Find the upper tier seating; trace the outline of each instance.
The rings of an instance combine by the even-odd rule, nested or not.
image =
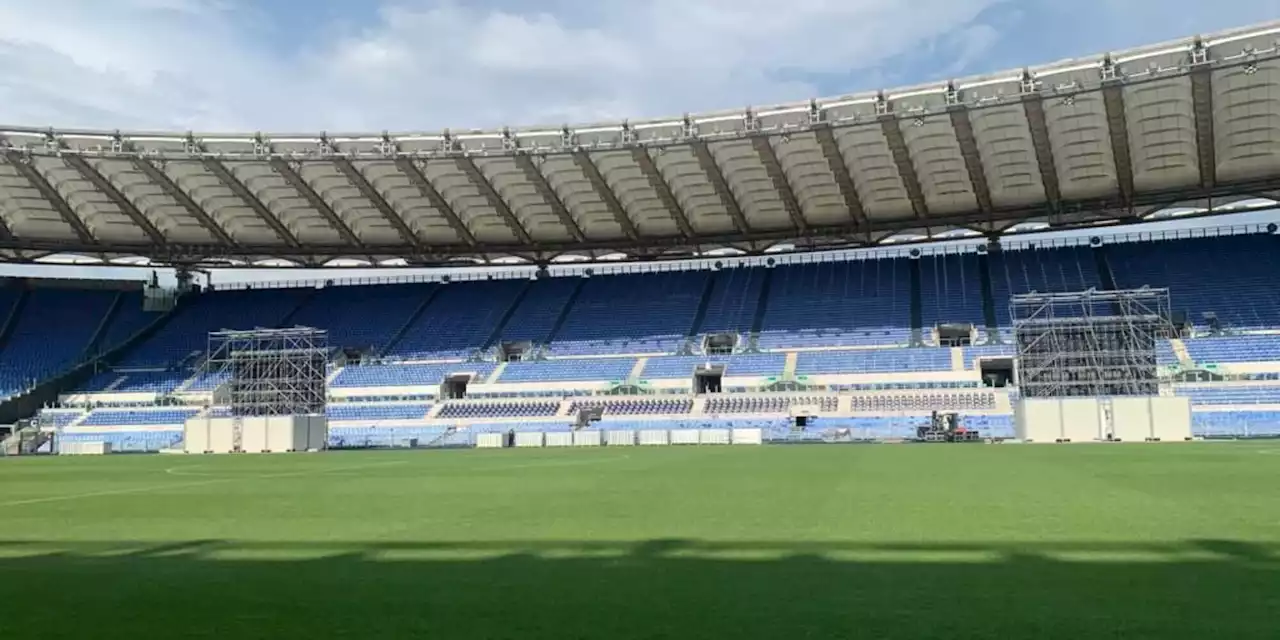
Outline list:
[[[699,271],[675,271],[661,273],[616,275],[589,278],[584,284],[563,326],[551,345],[551,354],[558,355],[669,352],[675,351],[686,337],[692,325],[709,272]]]
[[[168,365],[182,360],[194,353],[204,354],[207,349],[209,332],[220,330],[242,330],[278,327],[305,297],[306,289],[260,289],[213,292],[192,296],[183,302],[164,326],[126,356],[121,364],[127,366]]]
[[[745,333],[749,331],[759,303],[760,293],[767,271],[760,268],[737,267],[722,269],[713,276],[714,280],[702,324],[700,329],[702,333],[723,332]]]
[[[882,259],[839,262],[824,262],[776,267],[773,273],[768,304],[763,319],[759,340],[760,348],[815,347],[906,344],[910,337],[911,282],[908,259]]]
[[[799,352],[796,373],[802,375],[868,373],[947,371],[951,369],[951,350],[946,348],[914,348],[910,349],[873,349]]]
[[[1280,297],[1274,285],[1280,265],[1280,239],[1270,233],[1106,245],[1108,260],[1118,285],[1124,289],[1146,286],[1169,287],[1172,309],[1186,311],[1191,322],[1199,326],[1208,325],[1201,314],[1213,311],[1224,326],[1239,328],[1265,328],[1280,325]]]
[[[399,330],[405,325],[416,310],[438,285],[414,283],[364,286],[333,286],[318,289],[291,318],[289,324],[325,328],[328,332],[328,342],[331,347],[366,349],[379,353]]]
[[[515,310],[500,334],[500,341],[529,341],[539,344],[546,342],[556,322],[573,293],[584,280],[574,277],[540,279],[534,282],[529,291]]]
[[[0,396],[8,396],[64,371],[85,357],[91,340],[106,316],[117,295],[116,291],[55,289],[38,288],[30,291],[0,355]],[[0,313],[6,313],[13,307],[11,302]]]
[[[992,296],[998,326],[1011,326],[1011,317],[1009,307],[1011,294],[1033,292],[1072,292],[1104,287],[1097,270],[1097,262],[1089,246],[1073,246],[1043,249],[1011,249],[989,253],[989,266],[992,290]]]
[[[926,255],[919,260],[920,272],[920,300],[923,327],[928,328],[941,323],[969,323],[980,326],[985,326],[979,263],[977,254],[972,253],[958,254]]]
[[[498,381],[504,383],[583,381],[605,380],[610,381],[623,381],[627,379],[636,362],[633,358],[601,358],[599,359],[576,359],[512,362],[507,364]]]
[[[496,365],[488,362],[458,362],[460,363],[425,364],[351,365],[343,368],[330,386],[337,388],[346,387],[426,386],[436,386],[442,383],[447,376],[454,374],[472,373],[481,378],[473,382],[483,382],[493,371]]]
[[[707,364],[724,366],[724,376],[776,376],[782,373],[787,359],[785,353],[769,353],[765,354],[748,354],[729,356],[670,356],[649,358],[641,374],[641,378],[654,379],[691,378],[696,367]]]
[[[387,349],[387,355],[402,359],[467,357],[483,346],[521,290],[530,285],[529,280],[495,280],[462,282],[440,285],[440,291],[398,341]]]

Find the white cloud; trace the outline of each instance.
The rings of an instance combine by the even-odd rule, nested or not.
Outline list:
[[[274,46],[250,23],[263,15],[246,16],[239,6],[198,0],[48,0],[0,0],[0,120],[21,124],[218,129],[412,129],[562,122],[722,108],[801,98],[814,94],[817,88],[787,72],[836,72],[874,64],[966,23],[995,0],[920,0],[910,5],[893,0],[794,0],[783,5],[771,0],[598,0],[585,19],[548,4],[544,10],[483,8],[470,1],[392,0],[364,30],[327,39],[275,28],[291,46]]]
[[[742,107],[876,87],[865,84],[887,78],[916,82],[974,71],[995,71],[981,61],[994,47],[1014,48],[1022,65],[1061,57],[1040,48],[1036,31],[1051,28],[1056,35],[1077,32],[1081,54],[1189,33],[1181,6],[1192,1],[1078,0],[1068,11],[1053,0],[597,0],[383,0],[383,4],[321,0],[263,3],[235,0],[0,0],[0,122],[11,124],[195,130],[412,130],[578,122]],[[1280,0],[1235,0],[1228,18],[1237,23],[1280,14]],[[288,5],[305,15],[272,15]]]

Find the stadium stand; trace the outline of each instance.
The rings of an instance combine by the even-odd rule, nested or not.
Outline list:
[[[1265,266],[1270,234],[1141,243],[1037,247],[1029,243],[983,254],[956,252],[840,261],[803,258],[798,263],[603,275],[398,284],[277,288],[207,292],[186,298],[152,335],[73,391],[90,394],[96,409],[54,409],[44,412],[42,423],[80,437],[111,435],[126,451],[172,445],[171,433],[200,411],[226,377],[200,373],[201,358],[209,330],[310,324],[330,331],[333,346],[361,354],[351,362],[335,360],[330,381],[335,441],[349,446],[468,445],[484,430],[563,431],[583,409],[601,408],[605,416],[593,429],[680,428],[756,424],[780,442],[906,437],[934,410],[960,411],[968,424],[997,435],[1012,432],[1011,403],[1017,389],[989,389],[978,368],[984,359],[1013,357],[1013,345],[996,343],[957,347],[911,346],[913,331],[951,322],[1007,328],[1010,294],[1151,283],[1171,287],[1176,308],[1217,313],[1226,327],[1200,327],[1196,337],[1156,345],[1161,367],[1210,367],[1213,381],[1179,384],[1173,392],[1193,399],[1197,434],[1217,437],[1270,434],[1280,413],[1280,335],[1269,332],[1280,324],[1260,267],[1231,285],[1231,296],[1214,294],[1214,283],[1231,277],[1222,265],[1246,254]],[[11,390],[64,370],[90,353],[92,344],[126,340],[158,316],[142,311],[139,293],[9,288],[0,289],[0,309],[8,308],[12,324],[0,350],[0,377]],[[719,331],[758,338],[740,342],[732,355],[693,355],[702,345],[689,339]],[[690,393],[698,366],[724,367],[725,389],[701,395]],[[438,398],[447,377],[469,374],[466,399]],[[821,414],[818,427],[796,428],[786,415],[798,408]],[[501,362],[497,344],[531,342],[519,361]],[[126,407],[167,397],[194,404],[188,407]]]
[[[908,260],[900,258],[877,260],[854,260],[843,262],[823,262],[776,267],[772,276],[767,307],[762,318],[759,342],[761,348],[829,347],[859,345],[905,345],[910,337],[910,302],[912,295]]]
[[[588,278],[584,284],[565,322],[552,342],[551,353],[558,355],[596,355],[616,353],[670,353],[680,346],[690,331],[709,273],[701,271],[674,271],[651,274],[630,274]]]

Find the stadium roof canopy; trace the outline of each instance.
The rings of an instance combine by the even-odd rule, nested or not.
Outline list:
[[[415,133],[240,134],[85,131],[0,126],[0,259],[23,262],[66,253],[109,259],[139,255],[159,262],[200,264],[282,258],[314,266],[337,258],[406,259],[412,264],[519,257],[532,262],[623,253],[632,257],[677,256],[730,246],[754,254],[782,244],[803,248],[871,246],[905,232],[931,236],[960,227],[993,234],[1025,221],[1058,226],[1133,220],[1171,206],[1215,206],[1246,198],[1272,198],[1280,189],[1280,23],[950,82],[758,108],[661,119],[561,127]]]

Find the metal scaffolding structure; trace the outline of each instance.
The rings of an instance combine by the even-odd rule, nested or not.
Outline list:
[[[262,329],[238,331],[218,331],[209,333],[206,369],[209,374],[227,379],[226,393],[233,416],[268,416],[324,414],[326,402],[327,331],[304,327],[284,329]]]
[[[1017,352],[1016,364],[1018,385],[1024,398],[1158,395],[1160,383],[1156,350],[1157,340],[1175,336],[1170,313],[1170,297],[1167,289],[1143,288],[1134,290],[1088,291],[1064,293],[1031,293],[1012,296],[1010,302]]]

